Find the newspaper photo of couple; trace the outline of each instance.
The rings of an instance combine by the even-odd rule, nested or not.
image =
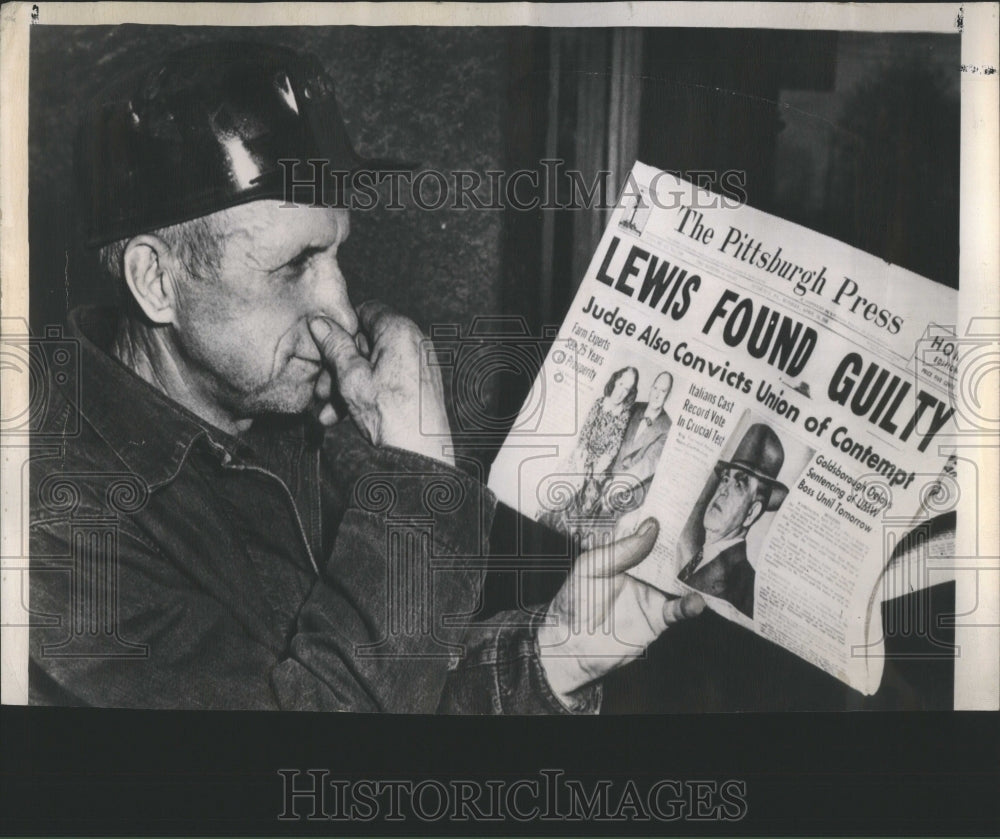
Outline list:
[[[613,531],[620,517],[641,507],[654,476],[673,424],[667,405],[674,390],[674,375],[663,368],[641,375],[637,366],[625,366],[612,373],[582,423],[572,451],[559,476],[561,493],[549,492],[552,503],[541,506],[538,521],[561,532],[579,537],[582,544],[590,544],[598,530]]]

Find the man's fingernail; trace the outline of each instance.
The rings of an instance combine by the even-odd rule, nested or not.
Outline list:
[[[640,529],[639,534],[644,536],[649,534],[657,525],[657,521],[653,518],[648,518],[642,525]]]
[[[330,333],[331,327],[325,318],[317,317],[310,320],[309,325],[314,336],[318,338],[323,338]]]

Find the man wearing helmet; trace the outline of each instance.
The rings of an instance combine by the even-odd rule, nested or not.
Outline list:
[[[120,312],[85,307],[70,315],[83,362],[79,392],[53,383],[49,434],[73,411],[82,419],[79,435],[64,437],[58,455],[34,460],[32,518],[32,611],[63,618],[31,632],[31,701],[106,706],[379,710],[405,712],[556,713],[597,709],[600,677],[639,652],[674,620],[701,611],[698,595],[671,601],[622,573],[648,553],[658,532],[653,522],[609,552],[582,555],[549,609],[496,616],[485,626],[455,620],[476,611],[494,501],[480,483],[455,467],[438,368],[420,364],[420,333],[415,324],[376,302],[353,307],[338,262],[338,249],[350,233],[350,216],[343,206],[295,204],[286,193],[286,164],[322,160],[333,174],[381,164],[357,158],[347,137],[328,76],[315,60],[284,49],[247,44],[212,44],[177,52],[95,103],[79,137],[77,165],[89,243],[124,297]],[[133,489],[126,503],[113,489],[124,481]],[[95,539],[94,521],[114,523]],[[419,409],[423,434],[412,428]],[[59,487],[72,485],[71,504]]]

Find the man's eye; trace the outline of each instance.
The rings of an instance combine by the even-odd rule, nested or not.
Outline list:
[[[282,268],[292,270],[300,270],[307,265],[312,258],[324,249],[317,247],[311,247],[305,249],[292,259],[287,262]]]

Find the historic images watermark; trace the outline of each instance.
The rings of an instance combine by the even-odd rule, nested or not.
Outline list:
[[[886,611],[883,635],[926,641],[917,651],[898,650],[886,658],[958,659],[963,655],[961,644],[949,638],[960,627],[993,627],[979,608],[963,613],[933,613],[931,585],[952,579],[974,592],[974,603],[983,603],[981,586],[987,585],[985,572],[996,568],[997,558],[982,554],[962,555],[956,551],[953,531],[941,530],[944,515],[954,516],[964,498],[967,513],[983,508],[982,481],[987,477],[968,467],[974,463],[983,439],[1000,433],[1000,404],[996,399],[997,374],[1000,369],[1000,322],[991,318],[971,318],[963,331],[956,325],[935,323],[914,347],[912,393],[918,393],[921,383],[948,387],[955,423],[938,447],[949,456],[940,472],[912,475],[920,489],[920,509],[916,523],[912,516],[884,513],[880,518],[886,564],[879,591],[882,603],[899,598],[900,609]],[[890,507],[892,484],[875,476],[866,489],[869,496],[879,498],[879,509]],[[854,653],[870,656],[879,639]],[[978,533],[978,522],[970,521],[966,524]],[[958,467],[965,461],[964,474]]]
[[[567,166],[564,160],[542,159],[538,168],[507,170],[445,170],[396,167],[334,170],[324,158],[302,161],[280,159],[286,203],[366,211],[375,209],[402,210],[412,206],[424,211],[453,210],[509,210],[513,211],[611,209],[626,201],[638,211],[653,205],[661,209],[679,209],[682,205],[696,210],[717,207],[732,209],[747,201],[745,170],[696,170],[660,172],[660,177],[679,175],[711,194],[700,202],[685,190],[657,190],[658,178],[646,189],[640,189],[630,172],[616,193],[612,171],[603,169],[589,175]]]
[[[31,554],[25,532],[15,554],[5,559],[4,571],[21,594],[14,607],[3,614],[3,627],[60,628],[61,638],[42,645],[41,655],[52,658],[146,658],[148,646],[132,642],[120,634],[118,603],[119,583],[119,518],[139,511],[148,501],[149,489],[139,477],[127,471],[105,472],[54,472],[32,486],[27,468],[22,469],[20,485],[20,508],[31,507],[39,518],[58,518],[64,522],[70,552],[55,556]],[[29,386],[18,391],[25,399],[10,399],[0,416],[0,438],[6,447],[30,447],[33,460],[59,457],[64,441],[81,433],[81,416],[74,406],[79,402],[81,383],[81,360],[78,340],[65,334],[59,325],[47,325],[40,336],[31,335],[26,323],[4,318],[0,343],[0,363],[10,375],[22,377]],[[28,573],[63,576],[66,594],[65,609],[57,614],[44,614],[30,608],[28,596]],[[69,396],[68,406],[60,416],[53,416],[52,386],[60,388]],[[102,499],[98,508],[80,503],[85,496]]]
[[[302,769],[284,768],[278,770],[281,793],[278,821],[406,821],[476,823],[512,821],[609,822],[734,822],[742,820],[748,812],[747,784],[744,780],[612,779],[568,777],[562,769],[542,769],[536,775],[513,778],[478,780],[468,779],[339,779],[327,769]]]
[[[575,366],[563,366],[564,361],[577,354],[577,348],[572,342],[559,338],[555,327],[543,327],[540,335],[533,335],[526,320],[519,316],[480,316],[466,328],[459,324],[432,324],[429,336],[421,342],[421,364],[436,369],[445,381],[453,398],[453,420],[449,437],[455,444],[500,443],[510,434],[532,436],[544,425],[550,429],[555,422],[559,433],[572,436],[577,433],[576,411],[552,401],[550,384],[568,384],[574,399],[578,396]],[[500,407],[495,397],[504,381],[514,383],[528,394],[528,403],[512,410]],[[433,403],[421,387],[419,434],[440,436],[425,419],[425,412]],[[551,380],[537,377],[549,352],[558,367],[552,374]]]

